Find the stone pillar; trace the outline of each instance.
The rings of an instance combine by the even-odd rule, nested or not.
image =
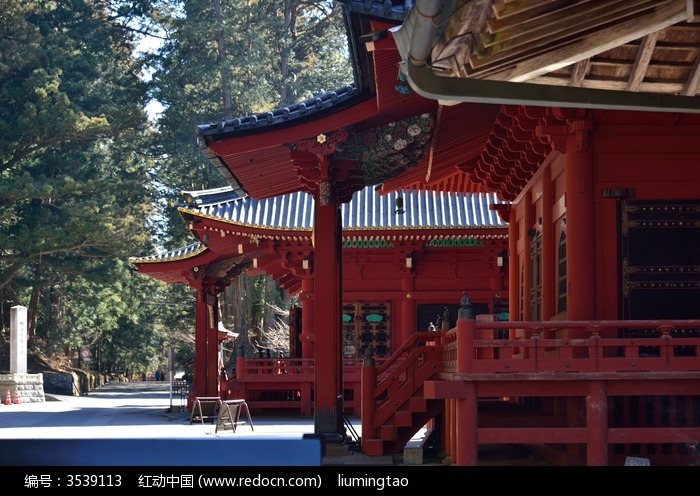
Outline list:
[[[27,307],[17,305],[11,308],[11,335],[10,358],[10,374],[27,374]]]

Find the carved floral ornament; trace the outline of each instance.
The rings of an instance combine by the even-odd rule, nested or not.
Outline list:
[[[313,138],[299,141],[295,143],[292,147],[299,151],[306,151],[318,156],[326,156],[330,155],[336,151],[338,145],[344,141],[347,137],[347,130],[343,129],[339,129],[325,134],[320,134]]]
[[[431,141],[434,127],[434,117],[427,113],[366,130],[342,129],[317,135],[312,139],[300,141],[293,145],[296,150],[310,152],[320,156],[327,156],[333,154],[334,158],[360,162],[365,185],[379,184],[385,180],[397,176],[414,167],[422,160]]]
[[[357,132],[350,132],[346,140],[339,144],[335,154],[337,158],[360,161],[366,185],[378,184],[389,178],[395,177],[416,166],[424,156],[426,149],[430,143],[434,126],[434,117],[428,113],[391,123],[379,127]]]

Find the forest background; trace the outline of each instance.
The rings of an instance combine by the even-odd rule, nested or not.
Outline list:
[[[354,82],[347,49],[347,37],[340,6],[330,1],[267,0],[0,0],[0,361],[0,371],[9,371],[10,309],[18,305],[27,307],[29,362],[56,369],[83,367],[105,373],[148,374],[168,368],[168,349],[175,349],[175,365],[182,370],[194,354],[195,291],[182,285],[169,285],[135,272],[128,259],[171,251],[195,241],[176,209],[182,192],[227,186],[226,181],[196,146],[196,126],[283,107]],[[224,326],[240,336],[226,344],[232,357],[240,343],[250,357],[262,347],[284,357],[289,345],[286,313],[295,302],[269,278],[241,276],[220,295],[220,317]],[[79,350],[90,349],[92,361],[80,363]]]

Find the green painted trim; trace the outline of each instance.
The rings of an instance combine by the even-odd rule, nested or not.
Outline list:
[[[343,241],[342,247],[345,248],[394,248],[394,244],[384,239],[375,239],[371,240],[347,240]]]
[[[481,247],[485,246],[485,242],[480,241],[476,238],[444,238],[442,239],[434,239],[427,241],[422,245],[425,247],[437,248],[444,247],[453,247],[457,246],[461,247],[468,246],[477,247]]]

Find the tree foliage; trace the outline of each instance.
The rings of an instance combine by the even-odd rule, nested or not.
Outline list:
[[[226,185],[225,180],[196,146],[196,126],[265,111],[303,100],[352,82],[352,70],[347,55],[347,40],[339,6],[331,2],[305,2],[296,0],[256,1],[184,0],[180,8],[162,25],[167,39],[158,51],[145,59],[152,71],[151,95],[163,105],[164,110],[157,122],[159,134],[158,183],[169,186],[172,195],[182,190],[211,188]],[[222,320],[227,328],[241,334],[240,340],[249,356],[254,356],[263,348],[273,350],[282,355],[288,347],[288,339],[280,338],[287,330],[279,316],[285,306],[284,295],[270,296],[279,290],[269,278],[250,278],[242,275],[221,296]],[[182,221],[171,207],[163,212],[163,246],[173,249],[192,239],[184,229]],[[246,334],[252,330],[252,339]]]
[[[1,334],[7,335],[11,305],[28,305],[30,348],[40,354],[73,356],[83,346],[93,350],[93,365],[105,370],[151,371],[163,367],[169,346],[177,348],[181,362],[194,355],[194,297],[191,288],[168,285],[132,272],[126,259],[182,246],[193,240],[172,203],[181,191],[225,186],[225,180],[196,146],[196,126],[291,104],[352,81],[340,9],[331,2],[308,2],[297,0],[0,0],[0,300]],[[242,277],[222,295],[222,319],[238,333],[255,325],[268,340],[267,346],[278,350],[284,340],[277,338],[286,298],[269,278]],[[144,36],[162,41],[156,51],[140,54],[134,50]],[[164,109],[155,122],[149,120],[145,109],[150,100],[159,102]],[[257,306],[245,305],[254,298]]]
[[[29,307],[29,335],[48,344],[37,331],[54,333],[46,351],[91,343],[70,318],[77,305],[90,300],[93,313],[102,313],[98,295],[115,283],[114,271],[135,248],[147,250],[152,246],[148,220],[154,196],[148,177],[152,164],[145,151],[149,134],[144,108],[148,90],[140,75],[140,63],[132,56],[134,33],[126,29],[108,3],[93,0],[41,1],[0,0],[0,286],[3,297],[3,317],[10,305],[21,304]],[[113,318],[104,313],[104,320],[111,322]]]
[[[167,19],[161,14],[161,20],[166,39],[159,50],[144,58],[151,71],[151,97],[160,102],[164,109],[157,122],[158,130],[157,158],[158,183],[164,185],[164,194],[178,195],[180,191],[205,189],[225,185],[226,181],[198,149],[196,129],[198,125],[265,111],[302,100],[352,81],[352,72],[347,59],[347,40],[343,31],[339,7],[330,2],[308,3],[295,0],[262,1],[183,0],[178,11],[172,11]],[[165,247],[174,248],[181,245],[189,236],[182,228],[182,221],[167,208],[161,217],[169,222],[163,228],[162,239]]]

